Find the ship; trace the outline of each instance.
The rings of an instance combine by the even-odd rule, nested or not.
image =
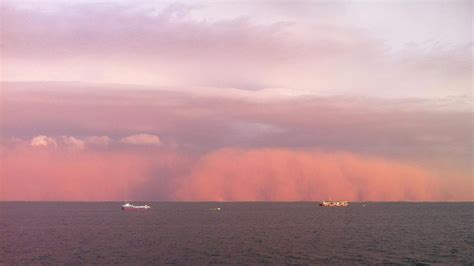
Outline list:
[[[347,201],[323,201],[321,202],[320,202],[319,206],[328,207],[345,207],[349,205]]]
[[[151,209],[151,207],[147,205],[134,205],[127,203],[126,203],[122,205],[122,211],[127,211],[142,210],[146,210]]]

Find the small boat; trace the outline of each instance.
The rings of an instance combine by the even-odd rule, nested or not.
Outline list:
[[[328,207],[344,207],[348,206],[348,202],[346,201],[324,201],[320,202],[319,206]]]
[[[140,210],[146,210],[151,209],[151,207],[147,205],[134,205],[127,203],[126,203],[122,205],[122,211]]]

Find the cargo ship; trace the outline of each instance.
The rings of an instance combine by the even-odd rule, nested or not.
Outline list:
[[[147,205],[134,205],[127,203],[126,203],[122,205],[122,211],[127,211],[142,210],[146,210],[151,209],[151,207]]]
[[[346,201],[324,201],[320,202],[319,206],[328,207],[344,207],[348,206],[348,202]]]

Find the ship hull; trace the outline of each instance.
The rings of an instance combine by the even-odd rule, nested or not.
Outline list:
[[[149,209],[147,208],[134,208],[126,207],[122,207],[122,211],[145,211]]]
[[[324,201],[320,203],[319,206],[326,207],[346,207],[348,206],[348,202],[346,201]]]
[[[122,211],[143,211],[151,209],[151,207],[147,205],[140,205],[138,206],[127,203],[123,205],[122,206]]]
[[[149,208],[138,208],[134,207],[136,208],[130,207],[122,207],[122,211],[145,211],[151,209]]]

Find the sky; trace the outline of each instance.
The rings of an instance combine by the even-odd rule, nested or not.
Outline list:
[[[1,2],[0,145],[0,200],[67,200],[90,201],[117,200],[208,201],[290,201],[334,199],[357,201],[450,201],[474,199],[472,79],[473,1],[306,1],[91,1],[20,1],[6,0]]]

